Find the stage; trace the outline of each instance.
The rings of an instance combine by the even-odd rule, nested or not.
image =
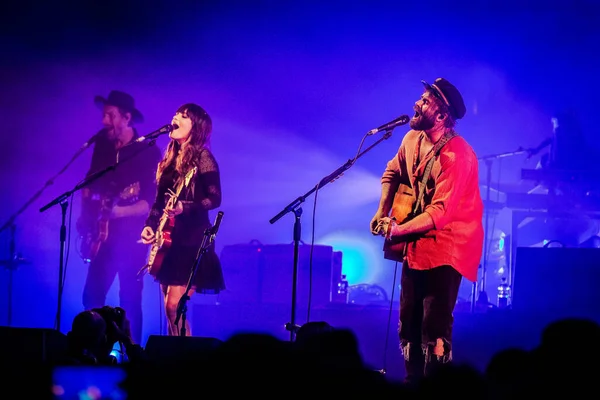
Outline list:
[[[483,371],[494,354],[501,350],[512,347],[528,349],[534,348],[538,344],[542,330],[548,323],[557,319],[558,315],[520,312],[490,308],[486,311],[469,312],[469,304],[461,304],[455,314],[453,349],[454,361],[461,363],[468,363]],[[398,317],[397,303],[392,308],[379,306],[363,306],[348,304],[330,304],[329,306],[316,308],[310,312],[310,321],[325,321],[335,328],[347,328],[355,333],[363,359],[369,368],[376,370],[384,370],[389,379],[398,380],[403,378],[404,371],[397,333]],[[285,328],[285,324],[291,320],[291,308],[284,304],[217,304],[196,304],[192,309],[193,326],[192,331],[195,336],[216,338],[224,340],[236,333],[245,332],[257,332],[268,333],[282,340],[290,340],[290,334]],[[298,309],[295,320],[296,324],[301,325],[307,322],[307,313],[306,307]]]

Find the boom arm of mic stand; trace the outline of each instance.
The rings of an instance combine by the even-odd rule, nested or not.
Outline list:
[[[123,160],[119,160],[119,153],[117,153],[117,159],[118,161],[111,165],[88,176],[82,181],[78,184],[72,189],[62,194],[40,209],[39,211],[42,212],[57,204],[63,203],[66,199],[76,192],[87,186],[94,181],[98,179],[110,171],[114,170],[121,164],[125,162],[129,161],[133,159],[145,149],[144,147],[138,151]],[[154,144],[155,140],[150,143]]]
[[[359,158],[380,142],[391,137],[391,133],[392,129],[390,129],[377,141],[362,152],[356,155],[354,158],[349,160],[333,172],[325,177],[314,187],[306,193],[293,201],[274,217],[270,221],[271,225],[289,212],[294,212],[295,218],[293,231],[294,241],[294,249],[292,283],[291,320],[285,324],[285,328],[290,332],[290,340],[295,341],[295,335],[299,327],[295,322],[296,310],[296,301],[297,279],[299,252],[299,244],[301,237],[301,226],[300,219],[302,212],[300,206],[310,194],[338,178],[342,173],[350,168],[356,161]]]
[[[513,151],[501,153],[493,154],[485,156],[479,157],[478,160],[483,161],[491,160],[496,159],[502,158],[519,155],[522,154],[526,154],[530,153],[533,149],[525,149],[521,147],[517,148],[519,149]]]
[[[73,194],[78,191],[87,186],[91,183],[107,173],[108,172],[113,170],[117,167],[118,163],[116,163],[108,167],[90,175],[72,189],[60,195],[50,202],[38,210],[43,212],[55,205],[61,203]]]
[[[317,190],[332,182],[340,176],[347,170],[361,157],[381,142],[391,137],[392,130],[388,130],[381,138],[357,155],[354,159],[350,159],[337,169],[322,179],[318,184],[303,195],[297,198],[289,204],[269,221],[272,225],[289,212],[292,212],[305,201],[307,197]]]

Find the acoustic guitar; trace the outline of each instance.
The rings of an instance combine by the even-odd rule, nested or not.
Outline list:
[[[391,211],[389,216],[386,220],[381,222],[382,231],[386,236],[392,225],[391,220],[397,224],[401,224],[413,218],[414,218],[413,211],[416,200],[414,191],[411,187],[401,183],[395,195]],[[384,258],[390,260],[402,262],[406,254],[406,243],[412,238],[406,237],[398,239],[385,240],[383,246]]]
[[[171,246],[172,240],[171,236],[175,223],[175,218],[168,215],[168,210],[174,207],[183,188],[188,186],[190,181],[197,171],[197,167],[193,167],[179,183],[166,204],[159,222],[155,235],[155,240],[152,244],[146,266],[141,270],[137,277],[145,272],[149,273],[151,276],[156,277],[160,270],[166,254]]]
[[[434,156],[430,158],[426,166],[419,184],[422,189],[418,200],[416,197],[413,188],[403,184],[400,185],[395,195],[389,218],[383,218],[380,222],[381,231],[387,236],[392,226],[391,220],[399,225],[412,219],[416,216],[415,211],[415,205],[423,199],[423,198],[433,165],[442,148],[448,141],[457,136],[456,132],[452,131],[447,133],[435,144],[431,150]],[[396,238],[389,240],[385,240],[383,248],[384,254],[384,258],[395,261],[403,262],[406,255],[406,245],[418,238],[418,235],[410,235],[400,238]]]
[[[82,259],[87,263],[91,262],[96,256],[102,244],[107,240],[109,233],[109,227],[110,215],[114,205],[123,202],[132,203],[137,201],[140,191],[140,184],[137,182],[122,190],[117,196],[94,196],[84,197],[82,207],[82,216],[78,222],[77,228],[80,235],[80,244],[79,248]]]

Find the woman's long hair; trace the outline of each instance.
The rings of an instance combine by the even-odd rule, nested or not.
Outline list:
[[[206,111],[198,105],[193,103],[187,103],[178,108],[177,113],[187,114],[192,122],[192,126],[190,134],[185,142],[181,146],[176,140],[171,140],[168,146],[163,159],[160,162],[157,169],[156,178],[158,182],[166,168],[175,163],[175,168],[181,180],[189,170],[195,166],[199,167],[198,162],[201,152],[210,146],[210,137],[212,130],[212,120]]]

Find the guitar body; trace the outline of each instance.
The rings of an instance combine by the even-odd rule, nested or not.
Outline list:
[[[105,242],[108,237],[108,218],[101,218],[97,221],[97,225],[96,229],[89,231],[86,235],[81,237],[80,251],[81,257],[87,262],[91,262],[92,259],[96,257],[103,242]]]
[[[103,241],[100,240],[99,236],[90,234],[81,238],[80,250],[80,254],[85,263],[89,263],[98,253],[100,248]]]
[[[151,247],[146,264],[138,273],[138,280],[142,277],[145,272],[156,278],[162,266],[166,254],[169,250],[171,246],[172,240],[171,234],[175,224],[175,217],[168,217],[167,210],[173,207],[177,202],[183,188],[188,186],[190,181],[197,171],[197,167],[194,167],[186,174],[184,179],[180,181],[176,189],[167,202],[155,233],[155,239]]]
[[[162,230],[158,230],[156,234],[156,239],[151,248],[147,264],[147,272],[152,276],[156,278],[160,270],[165,257],[170,248],[172,241],[171,235],[174,227],[174,218],[168,218],[166,223]]]
[[[81,236],[80,249],[80,254],[83,260],[89,263],[97,254],[102,244],[108,237],[108,232],[109,216],[107,210],[111,209],[110,199],[104,198],[100,200],[91,198],[86,198],[83,205],[84,215],[78,228]]]
[[[107,240],[109,233],[109,225],[110,215],[114,204],[118,201],[126,201],[130,203],[137,201],[137,196],[140,190],[139,183],[138,182],[125,188],[116,198],[108,197],[96,198],[88,193],[83,197],[82,212],[82,216],[77,226],[80,236],[80,255],[85,262],[89,263],[96,257],[102,244]]]
[[[415,217],[414,211],[416,203],[420,200],[416,198],[413,188],[401,183],[395,195],[389,218],[395,220],[396,224],[401,224],[407,222]],[[403,262],[406,255],[406,248],[407,244],[417,239],[419,235],[404,236],[400,239],[385,240],[383,248],[385,259],[401,262]],[[425,192],[427,183],[430,177],[431,170],[434,162],[444,145],[450,140],[457,135],[453,130],[443,136],[430,150],[434,156],[430,158],[424,170],[423,175],[418,185],[424,189],[420,192],[421,199]],[[390,229],[391,225],[389,223],[383,229]]]
[[[395,220],[397,224],[403,223],[413,218],[412,212],[416,201],[414,190],[410,187],[401,183],[395,196],[391,211],[389,217]],[[399,239],[385,240],[383,247],[384,257],[385,259],[402,262],[404,259],[406,252],[406,238],[402,238],[402,240]]]

